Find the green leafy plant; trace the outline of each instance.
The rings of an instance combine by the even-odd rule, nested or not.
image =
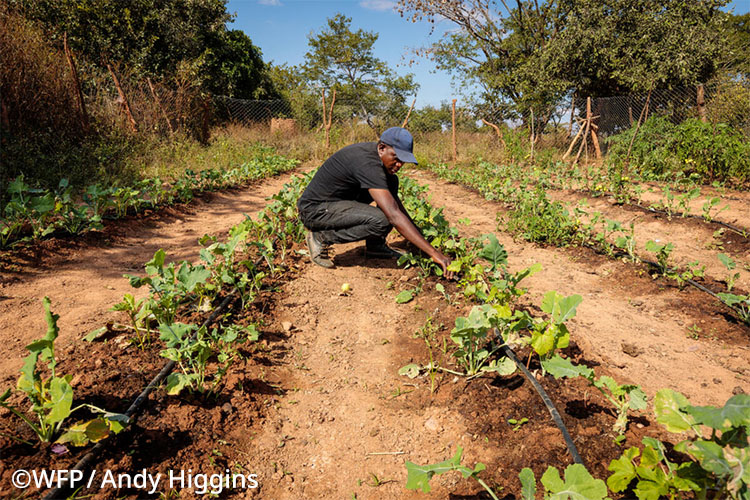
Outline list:
[[[148,320],[152,315],[150,307],[151,301],[142,298],[137,300],[132,294],[126,293],[122,301],[112,307],[112,310],[125,312],[129,316],[134,333],[134,340],[138,347],[142,349],[150,345],[151,340],[150,331]]]
[[[556,378],[568,378],[583,377],[605,397],[615,408],[617,417],[613,429],[620,434],[624,433],[627,427],[628,411],[633,410],[646,410],[647,402],[647,396],[639,386],[630,384],[620,385],[612,378],[605,375],[596,378],[594,370],[584,365],[575,365],[568,359],[559,356],[555,356],[543,362],[544,369]]]
[[[750,295],[738,295],[726,293],[718,293],[717,295],[723,303],[735,310],[742,321],[750,326]]]
[[[660,244],[653,240],[648,240],[645,246],[646,250],[655,254],[657,258],[657,267],[660,273],[665,276],[669,275],[670,271],[668,262],[669,256],[674,248],[673,243]]]
[[[166,348],[160,352],[162,356],[176,362],[180,368],[179,372],[171,373],[166,379],[166,392],[171,395],[177,395],[185,389],[210,394],[214,392],[236,357],[236,344],[245,340],[258,341],[258,332],[255,326],[242,327],[234,325],[222,329],[214,328],[209,331],[206,327],[181,323],[159,324],[160,339],[165,342]],[[209,369],[209,360],[216,358],[215,370],[211,373]],[[244,334],[245,338],[240,338],[240,333]]]
[[[726,269],[730,272],[736,268],[736,262],[732,258],[727,255],[723,253],[719,253],[718,256],[719,261],[724,265]],[[738,271],[737,273],[728,275],[725,280],[727,287],[727,293],[731,293],[733,287],[735,283],[740,277],[740,273]]]
[[[648,500],[668,496],[673,498],[683,492],[693,492],[697,498],[746,499],[750,497],[750,439],[750,396],[742,394],[731,397],[723,407],[691,405],[685,396],[670,389],[662,389],[655,395],[654,408],[656,419],[667,431],[688,437],[674,446],[675,450],[686,455],[690,459],[680,463],[669,460],[663,443],[653,438],[644,438],[642,452],[637,448],[628,448],[620,458],[611,462],[608,469],[613,472],[607,483],[614,492],[623,491],[635,481],[636,485],[634,491],[639,500]],[[640,462],[635,461],[640,454]]]
[[[31,405],[31,410],[37,417],[36,423],[8,401],[13,392],[10,388],[0,396],[0,406],[4,407],[23,420],[34,432],[41,442],[51,442],[70,443],[76,446],[81,446],[91,441],[96,442],[107,436],[111,430],[117,434],[129,421],[125,415],[110,413],[88,404],[73,407],[73,389],[71,385],[72,375],[58,376],[56,369],[55,344],[59,331],[57,324],[59,316],[50,312],[50,300],[45,296],[43,303],[48,330],[45,337],[26,346],[30,353],[25,359],[17,385],[18,390],[25,393]],[[62,427],[71,414],[83,407],[104,415],[76,425],[60,436]],[[45,377],[38,365],[46,362],[49,376]]]
[[[582,297],[578,295],[564,296],[555,291],[549,291],[544,295],[541,306],[542,310],[551,316],[549,320],[537,319],[533,325],[529,342],[533,350],[543,362],[551,358],[558,349],[566,348],[569,344],[570,334],[564,322],[575,316],[577,307],[582,301]]]
[[[477,463],[473,469],[465,466],[461,465],[461,461],[463,450],[459,445],[456,453],[452,458],[439,463],[421,466],[409,461],[405,464],[408,472],[406,488],[410,490],[420,490],[426,493],[431,492],[430,481],[434,476],[455,471],[460,473],[465,479],[472,478],[476,480],[488,493],[495,500],[499,500],[495,493],[482,479],[478,477],[479,473],[486,469],[485,465],[481,463]]]
[[[495,372],[501,375],[509,375],[515,372],[516,367],[513,361],[507,358],[498,361],[492,359],[492,355],[499,349],[500,345],[494,345],[488,333],[494,328],[499,326],[505,331],[505,325],[510,322],[513,316],[508,306],[486,304],[481,306],[474,306],[467,317],[458,317],[455,321],[455,326],[451,332],[451,340],[459,347],[453,355],[464,370],[467,376],[472,376],[486,372]]]
[[[564,470],[564,479],[561,478],[558,470],[550,466],[542,476],[541,481],[544,488],[544,498],[551,500],[604,500],[607,496],[607,487],[603,481],[593,477],[582,464],[571,464]],[[528,468],[523,468],[519,476],[522,486],[522,500],[535,500],[537,489],[536,481],[533,471]]]

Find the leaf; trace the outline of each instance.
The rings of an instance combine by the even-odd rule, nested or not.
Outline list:
[[[407,303],[413,299],[414,295],[412,291],[410,290],[403,290],[397,295],[396,299],[396,303],[399,304]]]
[[[107,333],[108,329],[106,325],[103,327],[99,328],[91,332],[84,337],[83,340],[87,342],[92,342],[96,340],[106,333]]]
[[[559,309],[555,315],[553,312],[553,322],[557,324],[563,323],[567,320],[575,316],[577,307],[582,301],[582,297],[579,295],[573,295],[568,297],[562,298],[559,302]]]
[[[202,265],[193,267],[187,264],[183,264],[179,269],[177,277],[181,283],[184,290],[189,293],[194,291],[196,286],[206,281],[211,275],[211,271],[207,269]]]
[[[73,393],[72,387],[66,379],[59,377],[51,378],[50,385],[50,400],[44,406],[50,410],[46,418],[47,423],[55,423],[60,422],[69,416],[71,412]]]
[[[519,478],[521,482],[522,486],[522,500],[535,500],[536,490],[536,480],[533,471],[529,468],[523,468],[519,474]]]
[[[192,381],[190,377],[182,373],[172,373],[167,377],[165,389],[168,395],[177,395],[186,387],[192,387]]]
[[[77,424],[69,428],[56,442],[60,444],[67,443],[77,447],[83,446],[91,442],[97,442],[107,437],[110,430],[108,423],[103,418],[97,418],[83,423]]]
[[[404,366],[398,370],[398,374],[402,376],[406,376],[412,379],[416,378],[420,372],[420,366],[416,364],[412,363]]]
[[[695,422],[694,418],[680,409],[689,407],[689,402],[685,396],[678,392],[670,389],[663,389],[657,392],[654,401],[654,412],[658,422],[665,426],[669,432],[680,433],[691,429]]]
[[[558,355],[556,355],[548,359],[542,361],[542,366],[545,371],[551,374],[556,378],[574,378],[580,376],[587,378],[593,378],[594,374],[594,370],[584,365],[576,365],[569,360]]]
[[[623,452],[620,458],[611,461],[608,467],[609,471],[614,473],[607,478],[607,485],[612,491],[617,492],[624,491],[636,476],[636,469],[632,461],[639,456],[640,450],[636,447],[631,447]]]
[[[550,500],[604,500],[607,495],[607,488],[603,480],[594,479],[582,464],[572,464],[565,469],[565,482],[560,478],[558,470],[550,466],[541,478],[541,482],[550,493]]]
[[[517,367],[514,361],[509,358],[505,357],[500,360],[493,360],[486,366],[482,367],[481,371],[486,372],[495,372],[501,376],[506,376],[511,375],[516,372]]]
[[[629,405],[631,409],[636,410],[645,410],[647,407],[647,395],[640,387],[636,386],[628,386],[633,388],[628,392],[629,398]]]
[[[489,261],[493,270],[502,265],[506,265],[508,254],[503,245],[499,243],[495,234],[489,234],[485,236],[488,238],[489,242],[484,246],[478,256]]]
[[[694,417],[697,423],[706,425],[714,429],[723,431],[728,430],[730,426],[738,427],[746,425],[750,422],[750,395],[744,394],[739,394],[730,398],[722,408],[718,408],[711,406],[688,406],[685,410]]]
[[[406,488],[412,490],[420,490],[426,493],[430,491],[430,487],[429,482],[434,475],[438,475],[452,471],[458,471],[466,478],[477,475],[481,471],[485,470],[485,465],[481,463],[477,464],[473,470],[460,464],[463,449],[459,445],[456,453],[451,459],[435,464],[421,466],[408,461],[405,464],[408,472]]]
[[[735,269],[736,265],[736,262],[727,255],[723,253],[719,253],[718,258],[723,265],[728,269],[726,270],[731,270]]]

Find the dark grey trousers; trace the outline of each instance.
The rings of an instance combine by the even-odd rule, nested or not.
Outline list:
[[[392,231],[392,226],[383,212],[375,206],[355,201],[333,201],[299,208],[301,221],[308,230],[315,232],[321,242],[328,244],[334,244],[366,240],[368,248],[385,244],[385,237]]]

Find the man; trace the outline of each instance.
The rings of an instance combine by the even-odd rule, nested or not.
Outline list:
[[[300,198],[297,204],[301,219],[308,232],[306,240],[312,261],[322,267],[331,268],[334,264],[328,254],[329,245],[366,239],[365,254],[366,258],[398,258],[401,254],[386,245],[385,238],[394,226],[409,241],[433,259],[442,269],[447,278],[452,279],[454,274],[446,269],[452,260],[429,244],[410,218],[398,196],[398,178],[396,174],[404,163],[417,163],[413,150],[413,138],[405,128],[393,127],[383,132],[379,141],[353,144],[336,152],[321,166]],[[377,206],[369,205],[374,201]]]

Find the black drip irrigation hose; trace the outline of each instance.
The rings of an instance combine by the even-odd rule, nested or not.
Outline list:
[[[168,376],[176,365],[176,361],[169,361],[163,367],[136,398],[124,414],[128,417],[128,426],[122,431],[126,432],[130,427],[131,419],[137,412],[153,390],[160,385],[163,380]],[[72,470],[81,471],[92,463],[97,456],[105,448],[108,438],[98,442],[85,456],[75,464]],[[238,289],[234,287],[219,305],[203,323],[200,328],[209,327],[231,302],[237,299],[235,295]],[[71,485],[62,485],[55,488],[42,498],[45,500],[67,499],[71,488]],[[265,257],[260,257],[255,263],[256,267],[265,260]],[[274,245],[278,239],[277,235]]]
[[[544,403],[561,433],[569,451],[575,463],[585,465],[579,453],[571,436],[553,402],[542,386],[525,366],[518,358],[508,344],[503,343],[500,348],[501,352],[513,361],[537,392]],[[501,341],[503,340],[499,332],[496,327],[494,331],[497,338]]]
[[[698,219],[710,224],[711,223],[723,226],[745,238],[748,239],[749,230],[715,219],[709,220],[705,219],[704,217],[693,214],[683,214],[678,215],[682,218],[691,218]],[[647,212],[655,213],[670,216],[670,213],[664,210],[657,209],[649,206],[645,206],[638,204],[629,204]]]

